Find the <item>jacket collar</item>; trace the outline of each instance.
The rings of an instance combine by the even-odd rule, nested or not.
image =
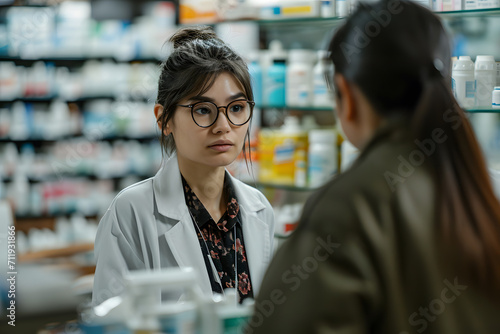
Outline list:
[[[153,187],[155,200],[158,211],[161,215],[174,219],[179,220],[188,213],[183,192],[181,175],[178,164],[177,155],[173,154],[164,164],[153,178]],[[255,212],[265,208],[264,204],[254,191],[247,185],[238,180],[228,173],[235,190],[239,205],[250,212]]]

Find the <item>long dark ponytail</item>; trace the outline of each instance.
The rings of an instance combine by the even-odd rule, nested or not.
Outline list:
[[[335,71],[360,88],[381,116],[388,119],[405,117],[410,123],[413,139],[422,140],[432,137],[437,130],[444,140],[428,158],[434,172],[437,194],[436,211],[438,226],[445,244],[443,248],[454,262],[471,281],[487,288],[489,292],[496,291],[496,296],[500,296],[500,204],[494,194],[484,158],[466,113],[457,103],[451,91],[451,60],[449,40],[439,18],[427,9],[408,1],[390,0],[371,4],[360,4],[357,10],[336,33],[329,47]]]

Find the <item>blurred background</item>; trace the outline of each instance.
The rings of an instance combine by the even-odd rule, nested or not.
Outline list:
[[[0,281],[2,321],[0,331],[5,334],[14,328],[6,325],[6,308],[9,304],[8,263],[8,226],[15,226],[16,330],[20,333],[71,333],[71,320],[76,320],[80,309],[90,300],[94,267],[93,244],[98,222],[116,194],[125,187],[155,174],[161,164],[162,156],[153,110],[161,62],[169,56],[169,45],[164,43],[180,26],[209,24],[246,59],[251,73],[256,105],[251,126],[251,163],[240,157],[228,168],[234,175],[263,191],[274,207],[277,221],[276,240],[278,246],[295,228],[304,202],[313,191],[350,165],[358,153],[336,128],[333,113],[335,107],[322,77],[329,65],[321,60],[328,42],[336,28],[357,5],[357,1],[277,0],[196,0],[162,1],[103,0],[73,1],[51,0],[0,1]],[[473,124],[487,159],[492,178],[500,195],[500,109],[496,109],[494,87],[500,85],[500,0],[440,0],[418,2],[434,10],[443,21],[452,38],[453,57],[469,56],[472,63],[479,63],[478,55],[487,55],[488,82],[486,95],[462,101]],[[472,78],[483,75],[472,68]],[[496,95],[500,106],[500,91]]]

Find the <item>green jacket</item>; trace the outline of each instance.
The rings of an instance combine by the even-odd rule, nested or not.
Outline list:
[[[409,132],[393,126],[387,126],[376,134],[352,167],[315,193],[307,202],[298,228],[277,252],[268,269],[256,302],[255,311],[246,333],[303,333],[307,334],[318,333],[352,334],[363,333],[398,334],[420,333],[437,334],[459,334],[500,333],[500,306],[489,301],[476,287],[467,285],[457,271],[444,270],[448,262],[439,250],[440,236],[436,229],[435,206],[435,187],[427,159],[433,152],[433,145],[439,145],[445,138],[431,139],[417,143],[410,139]]]

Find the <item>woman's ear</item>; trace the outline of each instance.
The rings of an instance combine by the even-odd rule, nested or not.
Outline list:
[[[350,84],[345,78],[342,74],[336,74],[334,78],[337,90],[338,97],[337,104],[337,113],[342,114],[341,117],[349,121],[355,121],[357,116],[355,105],[355,100],[353,88]]]
[[[155,104],[154,108],[154,112],[157,123],[158,128],[162,131],[162,124],[160,120],[161,115],[162,115],[164,110],[163,106],[159,104]],[[165,130],[165,134],[167,137],[170,133],[171,132],[169,124],[167,124]]]

